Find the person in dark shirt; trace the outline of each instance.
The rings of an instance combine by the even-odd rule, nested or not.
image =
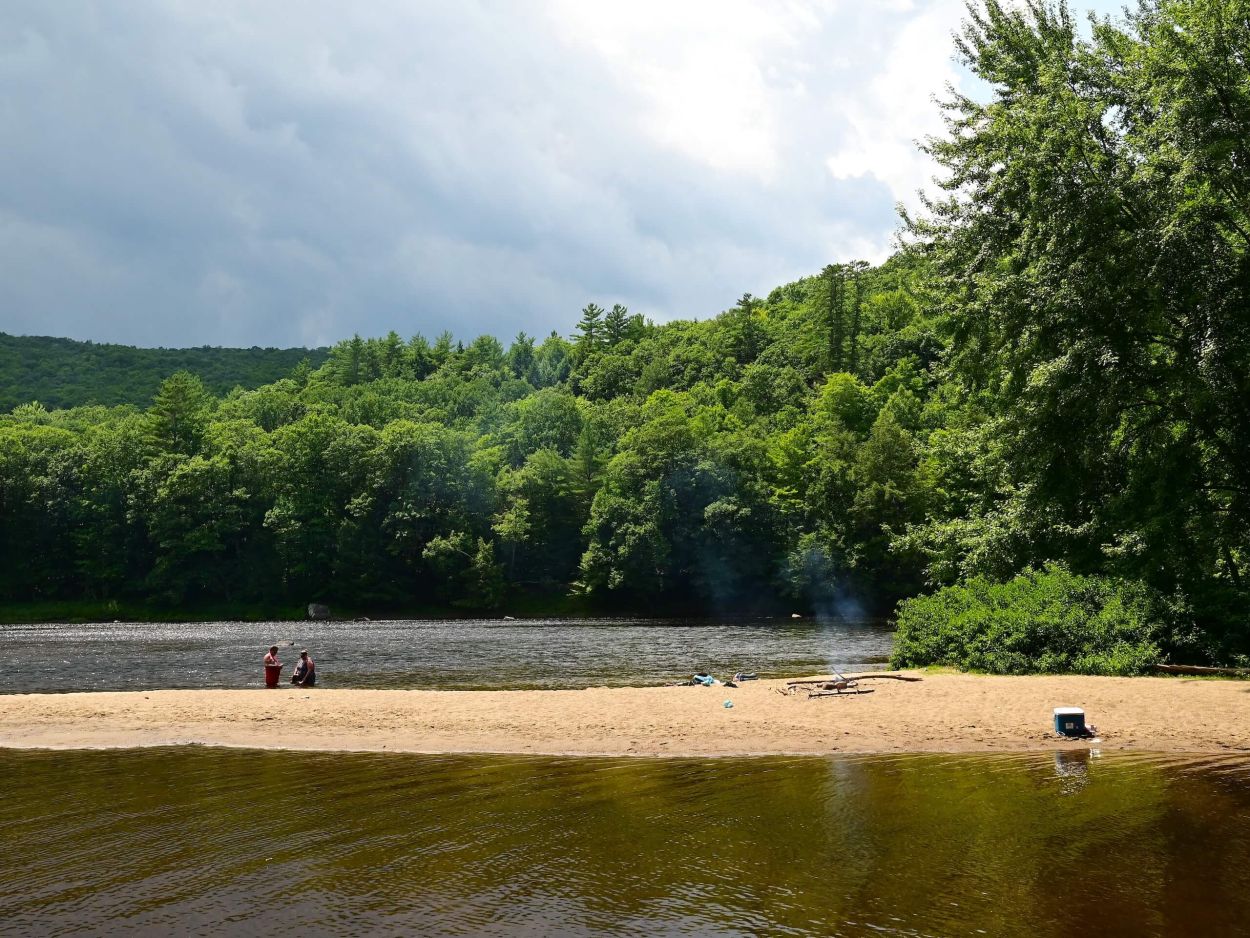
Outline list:
[[[300,655],[300,661],[296,666],[291,678],[293,684],[303,687],[313,687],[316,683],[315,663],[306,650],[301,650]]]

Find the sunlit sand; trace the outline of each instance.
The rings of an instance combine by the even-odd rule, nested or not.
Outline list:
[[[715,687],[596,688],[552,691],[439,691],[319,689],[178,690],[0,696],[0,745],[11,747],[88,748],[194,744],[295,749],[432,752],[475,752],[658,756],[862,752],[944,752],[1037,750],[1071,746],[1162,751],[1221,752],[1250,749],[1250,723],[1245,717],[1250,685],[1241,682],[1168,678],[996,677],[940,673],[923,675],[921,683],[872,682],[873,694],[815,699],[780,694],[784,681],[755,681],[734,689]],[[1098,730],[1098,741],[1067,741],[1054,736],[1050,721],[1054,706],[1081,706]]]

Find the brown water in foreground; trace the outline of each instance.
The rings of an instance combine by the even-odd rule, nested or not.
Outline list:
[[[296,928],[301,934],[524,934],[1113,935],[1244,934],[1250,920],[1250,763],[1232,758],[1053,753],[720,760],[577,759],[260,752],[190,748],[88,752],[0,751],[0,932],[20,934],[256,934]]]

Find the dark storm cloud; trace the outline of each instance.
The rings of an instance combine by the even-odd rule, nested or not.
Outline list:
[[[376,3],[19,2],[0,9],[0,110],[6,133],[0,156],[0,330],[148,344],[317,344],[356,332],[537,334],[568,327],[585,301],[619,302],[658,318],[712,314],[747,290],[761,292],[837,258],[883,255],[894,223],[893,204],[923,183],[927,170],[908,142],[937,125],[927,96],[952,75],[945,33],[957,21],[960,4],[949,0],[845,8],[835,3],[636,3],[627,9],[579,3]]]

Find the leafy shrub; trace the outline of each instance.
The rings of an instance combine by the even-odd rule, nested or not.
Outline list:
[[[997,674],[1072,673],[1100,675],[1129,675],[1143,672],[1163,658],[1159,640],[1165,634],[1163,602],[1142,583],[1118,579],[1075,575],[1064,567],[1053,564],[1040,571],[1030,569],[1006,582],[994,582],[981,577],[900,603],[893,667],[941,665]]]

